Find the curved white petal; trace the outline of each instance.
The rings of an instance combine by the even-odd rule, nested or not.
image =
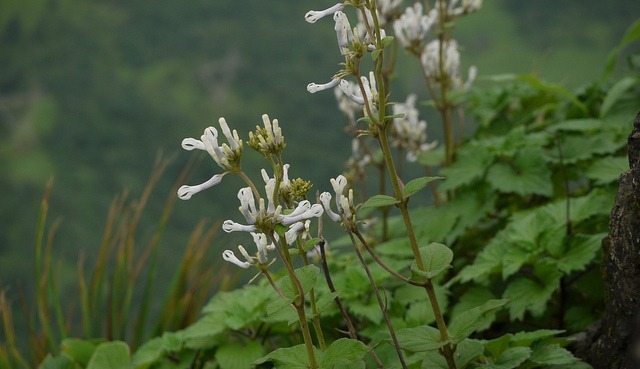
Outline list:
[[[224,260],[232,263],[242,268],[247,269],[251,264],[248,262],[243,262],[236,257],[233,251],[229,250],[225,250],[223,253],[223,258]]]
[[[183,138],[181,145],[183,149],[190,151],[195,150],[193,149],[206,150],[203,142],[199,140],[192,138],[185,138],[184,140]]]
[[[203,190],[207,189],[216,185],[220,183],[226,172],[224,173],[215,175],[205,182],[201,184],[192,186],[186,185],[181,186],[177,191],[178,197],[182,200],[188,200],[195,194]]]
[[[253,225],[244,225],[234,222],[231,220],[227,220],[223,223],[222,227],[225,232],[229,233],[237,231],[248,232],[253,232],[257,230],[257,228]]]

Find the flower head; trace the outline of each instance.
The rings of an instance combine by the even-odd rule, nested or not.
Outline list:
[[[230,130],[225,119],[221,117],[219,120],[219,124],[228,143],[218,144],[218,132],[216,128],[212,127],[206,128],[200,140],[193,138],[185,138],[182,142],[182,147],[186,150],[191,151],[195,149],[200,150],[207,151],[219,167],[225,171],[223,173],[215,175],[205,182],[201,184],[192,186],[186,185],[180,187],[178,191],[178,197],[183,200],[188,200],[195,194],[203,190],[214,186],[220,183],[225,174],[229,172],[238,172],[240,169],[240,160],[242,155],[243,143],[235,130]]]
[[[407,7],[404,13],[393,24],[395,35],[402,46],[408,49],[416,48],[419,49],[422,42],[427,33],[436,21],[435,17],[431,17],[436,13],[430,13],[429,15],[423,14],[423,8],[422,3],[418,2],[411,7]]]
[[[186,185],[181,186],[178,190],[178,197],[182,200],[188,200],[195,194],[203,190],[207,189],[216,185],[220,183],[226,172],[224,173],[215,175],[205,182],[201,184],[192,186]]]
[[[224,260],[232,263],[244,269],[246,269],[250,266],[251,266],[252,262],[248,261],[244,262],[237,258],[232,250],[225,250],[223,253],[223,258]]]
[[[318,20],[328,15],[334,14],[335,12],[340,11],[344,8],[344,4],[342,3],[337,3],[331,7],[321,11],[310,11],[305,14],[305,20],[309,23],[314,23]]]
[[[262,117],[264,128],[256,126],[256,132],[250,132],[248,145],[260,153],[265,156],[274,155],[278,156],[286,146],[278,120],[276,119],[271,120],[267,114],[263,114]]]
[[[337,37],[337,40],[341,55],[347,55],[349,52],[349,46],[354,40],[354,34],[346,14],[341,11],[335,12],[333,17],[335,22],[335,29]]]
[[[342,220],[346,223],[354,223],[355,207],[353,196],[353,191],[351,188],[348,192],[348,197],[343,194],[348,183],[347,179],[342,174],[337,177],[329,180],[334,190],[336,197],[335,201],[337,209],[337,213],[332,210],[330,206],[330,201],[332,197],[331,193],[325,192],[320,195],[320,200],[324,208],[325,213],[335,222],[338,222]]]
[[[422,66],[428,78],[433,79],[439,78],[440,76],[444,75],[451,79],[459,78],[460,56],[458,50],[458,46],[455,40],[446,41],[441,48],[439,40],[435,40],[427,44],[422,54],[421,58]],[[442,48],[442,58],[443,70],[440,70],[440,51]]]
[[[396,147],[407,151],[406,157],[408,161],[413,162],[417,161],[417,156],[422,152],[430,151],[437,143],[435,142],[426,144],[427,136],[426,130],[427,126],[427,122],[418,118],[418,111],[415,105],[417,98],[416,94],[410,94],[405,103],[398,103],[393,106],[394,115],[405,115],[401,118],[394,118],[393,123],[393,133],[394,137],[392,143]]]

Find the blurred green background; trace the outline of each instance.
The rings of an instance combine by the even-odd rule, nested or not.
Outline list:
[[[151,227],[159,220],[163,203],[182,167],[193,153],[183,152],[179,144],[184,137],[197,137],[221,115],[245,137],[265,113],[280,120],[288,143],[286,157],[292,164],[291,176],[311,179],[319,190],[328,189],[328,179],[340,173],[350,150],[348,138],[341,131],[344,121],[335,107],[333,93],[307,94],[306,83],[328,81],[337,70],[340,58],[330,17],[310,26],[302,17],[309,9],[322,9],[332,5],[332,1],[137,0],[1,0],[0,5],[0,217],[0,289],[19,283],[28,290],[33,272],[33,250],[37,211],[47,178],[55,177],[49,217],[63,220],[55,240],[55,258],[68,261],[68,276],[72,278],[79,253],[91,258],[99,246],[110,201],[116,193],[126,189],[136,196],[142,191],[158,152],[177,156],[156,189],[140,228]],[[481,11],[463,19],[456,29],[465,66],[478,65],[480,77],[498,73],[533,73],[574,89],[598,77],[609,50],[616,45],[623,32],[640,14],[640,3],[636,0],[600,1],[488,0]],[[181,252],[189,233],[199,218],[235,217],[237,182],[226,177],[222,185],[178,204],[161,245],[161,261],[168,266]],[[407,91],[423,88],[415,60],[401,60],[392,98],[403,101]],[[220,169],[206,159],[189,180],[191,184],[202,182]],[[437,139],[439,122],[424,107],[422,114],[431,119],[432,137]],[[249,168],[257,169],[256,156],[249,156]]]

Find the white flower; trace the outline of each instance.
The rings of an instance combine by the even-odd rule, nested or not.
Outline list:
[[[325,90],[331,88],[335,87],[340,82],[340,78],[336,77],[334,77],[330,82],[322,84],[310,83],[307,86],[307,91],[311,93],[316,93],[316,92]]]
[[[331,7],[321,11],[310,11],[305,14],[305,20],[309,23],[314,23],[318,20],[328,15],[334,14],[335,12],[340,11],[344,8],[344,4],[342,3],[337,3]]]
[[[352,94],[352,90],[350,86],[348,81],[343,80],[347,85],[347,92],[343,91],[344,87],[342,86],[342,82],[334,89],[334,93],[339,109],[347,118],[351,126],[355,126],[357,122],[356,119],[356,115],[362,111],[362,105],[354,102],[350,96]]]
[[[242,245],[238,245],[238,248],[240,252],[247,261],[247,262],[252,263],[253,263],[253,259],[247,252]]]
[[[334,190],[337,195],[341,195],[348,184],[348,180],[343,175],[339,175],[338,177],[330,179],[330,182]]]
[[[430,17],[436,13],[430,13],[430,15],[423,14],[423,5],[418,1],[413,7],[408,7],[402,15],[393,24],[395,35],[404,48],[408,48],[420,44],[427,33],[436,21],[437,19]]]
[[[273,243],[269,243],[267,237],[264,233],[257,233],[251,232],[254,241],[258,247],[260,250],[260,248],[264,248],[266,250],[273,250],[275,249],[275,245]],[[277,233],[276,236],[277,238]]]
[[[297,223],[293,223],[285,233],[285,239],[287,244],[291,245],[295,243],[298,236],[299,235],[303,232],[305,228],[305,224],[302,222],[295,222]]]
[[[345,14],[341,11],[336,11],[333,17],[335,22],[335,29],[338,43],[341,55],[347,55],[349,52],[349,45],[353,42],[354,38],[353,31],[350,24],[348,19]]]
[[[252,264],[249,262],[244,262],[240,260],[237,258],[232,250],[225,250],[223,253],[223,258],[224,260],[232,263],[242,268],[246,269]]]
[[[240,189],[238,196],[241,202],[240,210],[249,224],[245,225],[237,223],[231,220],[226,220],[222,227],[224,231],[228,233],[237,231],[250,232],[255,232],[257,229],[256,224],[262,224],[263,226],[269,222],[273,225],[280,224],[287,226],[313,218],[321,217],[324,208],[319,204],[311,205],[309,201],[301,201],[293,211],[289,214],[282,214],[282,206],[276,204],[274,200],[275,179],[267,177],[267,183],[265,186],[269,204],[265,207],[265,199],[259,198],[257,208],[254,199],[248,187]],[[263,175],[266,175],[266,171]]]
[[[281,128],[280,128],[278,119],[273,119],[272,122],[267,114],[263,114],[262,117],[264,128],[261,133],[255,134],[253,132],[249,132],[250,140],[256,144],[259,151],[264,154],[275,154],[281,152],[285,146],[284,139]]]
[[[402,1],[403,0],[378,0],[377,3],[380,14],[381,12],[385,19],[386,18],[390,17],[394,12],[396,8],[398,8]]]
[[[207,189],[216,185],[220,183],[222,179],[227,172],[215,175],[205,182],[201,184],[192,186],[184,185],[179,188],[177,193],[179,198],[182,200],[188,200],[195,194],[203,190]]]
[[[305,201],[300,202],[293,212],[287,215],[280,215],[278,218],[279,223],[286,226],[312,218],[316,218],[321,216],[323,212],[323,207],[319,204],[315,204],[311,205],[306,199]]]
[[[349,98],[353,102],[360,105],[364,105],[365,101],[360,90],[358,86],[346,80],[341,80],[339,84],[339,88],[343,95]]]
[[[220,168],[224,169],[224,173],[215,175],[207,181],[199,185],[193,186],[186,185],[179,188],[178,193],[179,198],[183,200],[188,200],[194,194],[218,184],[227,172],[234,172],[238,170],[239,161],[242,154],[243,144],[235,130],[231,131],[228,126],[225,119],[221,117],[219,121],[220,126],[228,142],[218,146],[218,131],[213,127],[206,128],[200,140],[193,138],[184,138],[181,145],[185,150],[191,151],[195,149],[207,151]]]
[[[333,211],[331,208],[330,203],[332,196],[329,192],[323,192],[320,196],[320,200],[324,208],[325,214],[327,214],[331,220],[335,222],[339,222],[341,220],[341,216]]]
[[[477,77],[477,67],[475,66],[471,66],[468,71],[468,76],[467,80],[462,87],[465,89],[469,89],[471,86],[475,81]]]
[[[332,197],[328,192],[325,192],[320,195],[320,200],[326,213],[333,221],[338,222],[344,217],[345,219],[350,220],[354,214],[352,210],[355,210],[355,206],[353,200],[353,190],[349,189],[349,197],[342,195],[348,183],[347,179],[341,175],[333,179],[329,179],[336,195],[336,205],[338,213],[333,212],[330,206],[330,201]]]
[[[434,147],[437,143],[435,142],[426,144],[427,136],[426,130],[427,126],[427,122],[418,118],[418,111],[415,105],[417,98],[416,94],[409,94],[405,103],[398,103],[393,106],[394,115],[405,115],[401,118],[394,118],[393,122],[394,132],[393,130],[394,138],[392,142],[395,147],[403,149],[407,151],[406,157],[408,161],[415,162],[420,153],[428,151]]]
[[[424,69],[426,75],[431,78],[436,78],[443,73],[450,78],[453,79],[459,78],[460,55],[459,55],[457,42],[455,40],[451,40],[445,43],[442,48],[443,55],[442,56],[443,71],[440,70],[440,40],[435,40],[427,44],[421,57],[422,66]]]
[[[238,193],[238,197],[241,203],[239,209],[245,218],[248,223],[255,223],[258,213],[255,204],[253,193],[249,187],[239,189],[241,190]]]
[[[480,9],[482,5],[483,1],[481,0],[463,0],[462,5],[457,8],[453,8],[453,6],[449,6],[449,13],[455,16],[465,15],[476,11]],[[453,2],[457,3],[458,1]]]
[[[229,233],[238,231],[245,232],[254,232],[258,229],[253,224],[247,225],[240,224],[232,221],[233,220],[227,220],[223,222],[223,226],[222,227],[225,232]]]

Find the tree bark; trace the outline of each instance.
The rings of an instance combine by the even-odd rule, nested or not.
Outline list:
[[[621,175],[619,179],[619,186],[611,215],[609,235],[603,240],[604,255],[603,264],[603,274],[605,290],[605,310],[602,319],[592,326],[576,343],[575,349],[576,355],[582,358],[596,369],[640,369],[640,112],[634,122],[633,131],[628,139],[628,154],[630,171]]]

